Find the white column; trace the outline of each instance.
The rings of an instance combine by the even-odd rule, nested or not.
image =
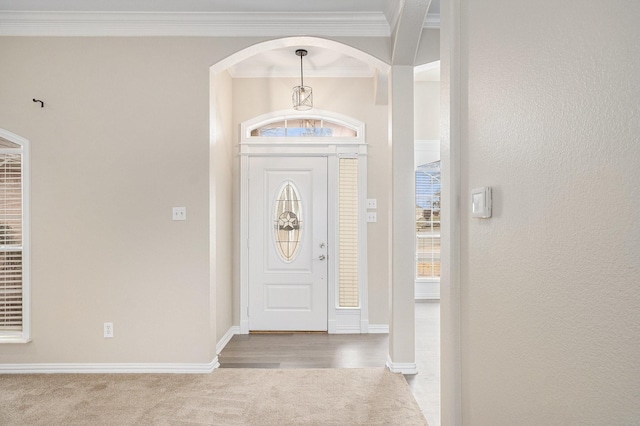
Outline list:
[[[387,364],[391,371],[412,374],[417,373],[415,361],[415,307],[414,303],[415,281],[415,187],[414,164],[414,115],[413,90],[414,70],[412,65],[394,65],[391,70],[390,79],[390,139],[392,160],[391,211],[391,272],[389,358]]]

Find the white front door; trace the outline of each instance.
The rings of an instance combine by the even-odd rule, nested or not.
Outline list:
[[[249,249],[249,330],[292,331],[327,331],[327,325],[327,179],[327,157],[251,157],[249,161],[249,209],[248,213]]]

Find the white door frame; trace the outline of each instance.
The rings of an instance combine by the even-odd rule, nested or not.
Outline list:
[[[328,212],[334,212],[327,217],[328,231],[327,241],[328,281],[328,310],[328,333],[368,333],[367,227],[366,218],[367,178],[367,146],[365,140],[364,123],[341,114],[313,109],[310,113],[288,110],[268,113],[244,122],[241,126],[240,157],[240,334],[249,334],[249,285],[248,244],[249,240],[248,227],[249,157],[257,156],[295,157],[300,156],[310,157],[317,156],[327,157]],[[337,260],[338,222],[337,196],[338,178],[338,160],[345,157],[358,159],[359,228],[358,246],[366,249],[359,251],[358,265],[360,308],[338,308],[337,300],[338,264]],[[326,120],[339,123],[356,130],[356,136],[347,138],[329,137],[314,137],[303,139],[251,136],[251,131],[267,123],[282,119],[299,119],[303,117]]]

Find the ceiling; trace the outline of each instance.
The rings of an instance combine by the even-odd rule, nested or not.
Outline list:
[[[378,29],[383,21],[388,35],[394,24],[402,0],[201,0],[0,0],[0,28],[2,21],[17,20],[33,17],[46,20],[48,26],[53,18],[59,17],[61,23],[75,17],[81,18],[97,27],[103,17],[108,15],[111,22],[123,16],[130,20],[132,16],[161,16],[165,18],[177,19],[189,17],[196,20],[215,15],[215,19],[234,17],[225,23],[232,31],[233,21],[249,15],[267,28],[275,22],[282,28],[282,22],[293,22],[298,18],[320,17],[325,23],[333,26],[334,31],[347,31],[355,27],[354,23],[375,23]],[[257,54],[228,68],[233,78],[278,77],[297,77],[300,72],[300,58],[294,54],[297,48],[305,48],[310,53],[303,59],[305,77],[371,77],[376,72],[371,65],[346,54],[322,47],[299,46],[276,49]],[[440,0],[432,0],[425,27],[434,26],[433,22],[439,22]],[[418,78],[433,79],[434,70],[430,69],[423,77]],[[243,30],[239,26],[235,35]],[[218,28],[223,25],[209,25]],[[346,16],[350,21],[341,20]]]

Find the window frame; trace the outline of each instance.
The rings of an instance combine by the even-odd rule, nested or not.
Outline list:
[[[31,317],[30,304],[31,297],[30,262],[30,149],[30,145],[28,140],[11,132],[0,128],[0,138],[16,144],[21,148],[0,148],[0,153],[20,153],[22,156],[21,162],[22,174],[21,178],[22,180],[22,331],[0,331],[0,344],[5,343],[27,343],[31,341]]]

